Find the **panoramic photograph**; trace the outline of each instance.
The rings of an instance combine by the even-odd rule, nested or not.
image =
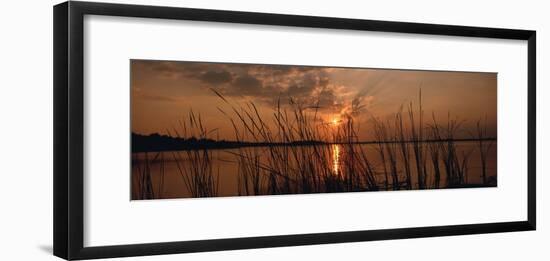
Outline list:
[[[130,60],[131,87],[131,200],[329,193],[440,189],[484,188],[497,186],[497,74],[488,72],[465,72],[284,65],[142,60]]]

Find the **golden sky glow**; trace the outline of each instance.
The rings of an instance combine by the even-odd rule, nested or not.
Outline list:
[[[231,140],[234,136],[230,122],[217,110],[225,104],[211,89],[215,90],[234,103],[254,102],[263,118],[270,118],[278,101],[293,99],[303,104],[310,110],[317,110],[321,118],[328,124],[338,125],[345,115],[352,116],[362,131],[358,133],[360,141],[372,139],[372,133],[369,129],[369,120],[373,117],[388,117],[410,102],[418,103],[418,90],[422,89],[422,104],[426,118],[431,119],[433,113],[440,124],[446,124],[448,113],[463,121],[466,130],[474,125],[477,120],[487,118],[488,134],[496,138],[497,92],[497,73],[479,73],[346,68],[241,64],[131,60],[131,95],[132,131],[140,134],[165,133],[176,125],[178,120],[187,117],[189,110],[199,113],[208,129],[215,129],[219,138]],[[467,133],[460,134],[466,137]]]

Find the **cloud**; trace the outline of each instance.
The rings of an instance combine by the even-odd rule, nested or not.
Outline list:
[[[263,81],[251,75],[246,74],[237,77],[234,82],[232,82],[231,86],[232,90],[231,91],[239,95],[250,96],[262,95]]]
[[[336,110],[338,109],[337,98],[335,94],[333,89],[324,89],[319,93],[318,98],[318,106],[323,109],[328,110]]]
[[[224,70],[218,71],[214,71],[210,70],[205,72],[201,73],[199,77],[203,82],[213,84],[222,84],[230,82],[233,80],[233,75],[229,72]]]
[[[162,77],[168,77],[173,80],[197,81],[198,85],[205,89],[212,88],[224,96],[233,97],[248,97],[266,104],[273,104],[279,99],[291,99],[305,108],[313,108],[332,113],[339,113],[346,107],[340,100],[349,93],[345,86],[335,83],[331,78],[332,68],[304,66],[270,65],[238,64],[218,63],[188,62],[153,61],[138,61]],[[151,99],[162,100],[162,97],[150,97]],[[164,97],[167,101],[171,99]]]
[[[318,87],[318,76],[314,74],[308,74],[310,73],[302,75],[299,77],[293,77],[292,82],[292,83],[288,88],[286,92],[289,96],[301,96],[311,94],[314,90],[314,89]]]
[[[237,75],[234,80],[226,85],[220,92],[225,95],[238,97],[245,96],[251,97],[266,104],[275,104],[279,99],[283,100],[290,99],[304,108],[308,108],[320,110],[333,113],[337,113],[342,109],[335,92],[342,87],[331,82],[329,75],[325,68],[313,67],[304,67],[260,65],[247,65],[241,67],[233,73]]]

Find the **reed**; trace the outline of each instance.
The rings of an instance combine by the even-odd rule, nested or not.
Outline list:
[[[424,143],[423,136],[423,128],[424,130],[423,121],[422,96],[421,88],[419,91],[418,118],[418,123],[415,122],[415,117],[414,110],[412,101],[409,105],[408,112],[410,124],[410,131],[411,133],[410,138],[412,142],[412,146],[416,165],[416,169],[418,178],[418,185],[419,189],[426,189],[426,179],[427,175],[425,166],[426,166],[424,151],[423,147]]]
[[[237,141],[258,142],[264,142],[288,144],[283,146],[267,146],[262,149],[254,148],[241,148],[235,153],[239,166],[239,193],[246,194],[251,194],[250,183],[259,184],[256,192],[272,194],[307,193],[378,190],[375,178],[375,173],[372,163],[360,149],[355,148],[354,144],[357,140],[357,129],[354,125],[353,117],[346,117],[339,126],[327,126],[319,117],[317,109],[311,110],[298,101],[289,97],[287,104],[282,104],[280,97],[271,117],[273,129],[260,115],[256,107],[252,102],[242,106],[234,105],[222,95],[216,92],[229,108],[229,110],[218,108],[228,119],[234,129],[234,133]],[[346,165],[340,168],[330,164],[336,153]],[[318,143],[318,141],[331,141],[335,143]],[[268,191],[259,191],[265,187]],[[396,176],[396,167],[393,175]],[[396,187],[398,182],[393,183]],[[308,143],[303,145],[298,143]]]
[[[172,151],[172,155],[178,171],[188,191],[192,197],[214,197],[218,195],[219,183],[219,168],[215,175],[212,162],[213,160],[213,153],[207,149],[198,149],[196,150],[187,150],[183,152],[179,151]],[[181,139],[205,139],[214,131],[208,131],[203,124],[200,114],[196,115],[191,109],[186,121],[180,121],[180,130],[174,127],[172,131],[166,130],[169,135],[177,137]]]
[[[493,140],[485,140],[488,138],[487,121],[487,117],[485,117],[485,122],[483,126],[480,119],[476,123],[476,132],[474,137],[478,139],[478,148],[480,157],[481,167],[481,173],[483,185],[488,183],[487,172],[487,160],[488,154],[492,147],[494,142]]]
[[[443,149],[441,142],[428,142],[428,148],[432,165],[434,179],[433,186],[435,188],[440,188],[441,176],[440,161],[444,158],[441,152]],[[435,114],[432,112],[432,118],[433,124],[427,128],[429,128],[429,135],[432,139],[437,140],[441,140],[442,138],[440,128],[435,118]]]
[[[452,118],[450,113],[448,113],[446,129],[445,130],[445,137],[446,141],[443,147],[442,145],[443,159],[443,164],[444,164],[447,177],[447,187],[454,187],[461,186],[464,182],[464,166],[465,161],[459,160],[459,154],[457,151],[456,144],[454,140],[456,134],[463,123],[464,122],[459,120],[455,118]]]
[[[384,124],[379,120],[373,117],[372,123],[375,135],[376,142],[376,149],[380,158],[380,161],[383,167],[384,179],[384,186],[385,190],[389,190],[389,173],[386,161],[385,142],[388,138],[387,131]]]
[[[393,127],[390,120],[384,121],[374,118],[373,121],[375,135],[377,142],[378,146],[378,150],[383,166],[385,174],[386,184],[386,189],[389,189],[388,175],[391,179],[391,184],[392,190],[399,190],[401,186],[399,177],[398,158],[397,153],[398,139],[398,135],[396,131],[391,131]]]
[[[468,184],[469,163],[472,152],[457,148],[455,137],[464,124],[448,112],[446,125],[438,124],[434,112],[430,123],[425,122],[420,88],[417,104],[410,102],[404,111],[402,105],[397,112],[384,120],[373,116],[370,121],[375,140],[374,148],[376,157],[366,152],[367,146],[358,145],[361,129],[355,123],[353,115],[342,115],[339,123],[331,124],[320,118],[318,102],[313,106],[307,106],[302,102],[289,97],[285,99],[279,98],[269,117],[259,111],[253,102],[237,103],[212,90],[224,103],[217,108],[231,125],[236,142],[249,143],[268,143],[272,145],[260,147],[240,147],[225,152],[230,154],[238,168],[237,195],[262,195],[340,192],[438,188],[445,187],[462,187]],[[191,197],[213,197],[218,195],[220,170],[213,169],[214,154],[208,149],[189,149],[191,150],[169,152]],[[164,173],[165,156],[161,153],[156,154],[152,160],[146,152],[143,164],[136,164],[136,189],[132,191],[132,197],[142,199],[163,197],[164,174],[157,179],[159,183],[153,184],[151,165],[159,164],[159,172]],[[190,110],[185,119],[178,121],[178,127],[166,131],[168,135],[182,139],[207,139],[216,129],[207,129],[200,115]],[[493,141],[487,141],[487,128],[478,120],[476,134],[481,159],[483,184],[488,184],[487,159]]]
[[[136,171],[132,178],[132,199],[138,200],[147,199],[155,199],[163,197],[164,181],[165,173],[164,156],[162,152],[158,152],[149,160],[149,153],[145,152],[142,159],[133,159],[133,165],[136,166]],[[157,165],[159,166],[158,175],[159,175],[158,179],[159,179],[156,189],[153,180],[153,172],[152,166]]]
[[[396,124],[395,128],[397,133],[398,141],[397,141],[400,148],[402,159],[403,166],[405,173],[406,178],[405,182],[407,189],[412,189],[412,179],[410,161],[410,150],[408,140],[405,135],[406,131],[404,125],[402,113],[402,106],[399,111],[396,115]]]

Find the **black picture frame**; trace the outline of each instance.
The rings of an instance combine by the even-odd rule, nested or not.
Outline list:
[[[350,19],[276,14],[198,9],[69,1],[54,6],[54,205],[54,255],[69,260],[166,254],[289,246],[428,237],[535,230],[536,226],[536,119],[535,113],[536,103],[536,31],[429,24]],[[99,15],[217,22],[319,28],[403,33],[522,40],[527,41],[528,51],[528,170],[528,201],[527,220],[511,222],[456,225],[323,233],[205,240],[122,245],[94,247],[84,247],[83,196],[84,185],[83,174],[83,134],[84,130],[83,53],[83,21],[84,15]]]

